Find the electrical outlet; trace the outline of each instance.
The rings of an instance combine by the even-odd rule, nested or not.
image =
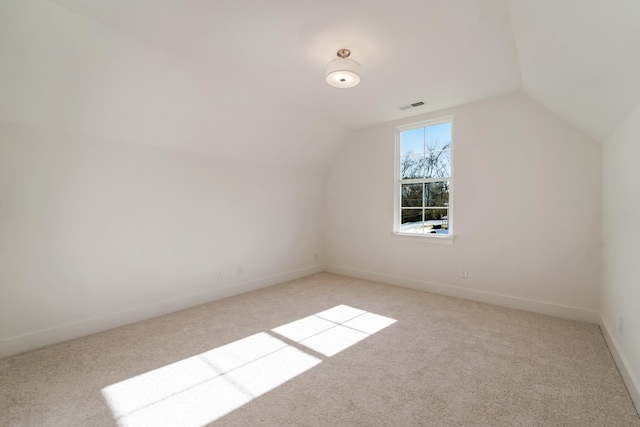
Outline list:
[[[222,279],[224,277],[223,272],[221,269],[218,269],[217,272],[217,279]]]
[[[243,273],[243,266],[241,265],[240,264],[237,268],[237,274],[240,275]]]
[[[465,269],[461,269],[460,273],[460,277],[465,279],[468,278],[468,269],[464,268]]]
[[[314,253],[314,260],[317,261],[318,259],[318,253],[316,253],[318,252]]]
[[[619,318],[619,332],[622,336],[623,334],[623,327],[624,325],[623,318],[621,315]]]

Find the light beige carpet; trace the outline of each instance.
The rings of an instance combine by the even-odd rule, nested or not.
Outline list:
[[[0,426],[86,426],[143,425],[145,418],[136,415],[156,412],[158,424],[204,425],[204,418],[220,426],[640,426],[640,421],[597,326],[324,273],[0,360]],[[349,313],[341,320],[322,313],[331,308],[344,305]],[[234,410],[222,416],[214,409],[222,404]],[[260,340],[277,348],[262,352]],[[119,397],[108,394],[114,391],[124,393]],[[210,370],[203,381],[202,370]],[[306,320],[278,329],[301,319]]]

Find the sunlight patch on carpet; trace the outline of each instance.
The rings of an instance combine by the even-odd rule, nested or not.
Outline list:
[[[238,341],[103,388],[102,393],[120,427],[152,426],[203,426],[217,419],[319,364],[321,360],[297,349],[266,333],[259,333]]]
[[[321,363],[321,359],[289,344],[266,332],[262,332],[111,385],[101,390],[119,427],[172,426],[201,427],[214,421],[281,385]],[[272,332],[325,356],[332,356],[390,325],[396,320],[343,305],[335,307],[276,328]]]
[[[396,322],[396,320],[345,305],[340,305],[333,308],[282,326],[272,329],[273,332],[298,343],[327,357],[331,357],[362,340]]]

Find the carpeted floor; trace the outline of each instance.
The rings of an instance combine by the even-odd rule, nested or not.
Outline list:
[[[0,360],[0,426],[104,426],[171,425],[262,426],[640,426],[639,418],[597,326],[324,273]]]

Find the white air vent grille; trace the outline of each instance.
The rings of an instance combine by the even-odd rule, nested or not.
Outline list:
[[[426,105],[426,102],[424,101],[417,101],[412,103],[398,107],[401,110],[405,110],[418,107],[425,105]]]

